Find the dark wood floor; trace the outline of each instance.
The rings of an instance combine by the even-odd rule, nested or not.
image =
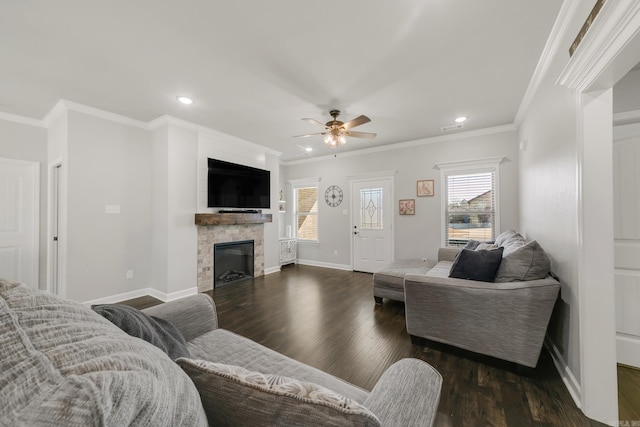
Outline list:
[[[557,372],[549,355],[544,350],[538,366],[533,372],[522,375],[510,364],[432,344],[425,346],[413,345],[405,329],[404,304],[385,300],[383,305],[375,305],[372,296],[372,276],[368,274],[305,266],[292,265],[283,267],[281,272],[257,278],[210,292],[216,302],[220,326],[252,339],[283,354],[328,372],[366,389],[371,389],[385,369],[394,362],[405,357],[416,357],[433,365],[444,377],[436,426],[598,426],[603,425],[585,417],[575,405]],[[621,397],[621,420],[639,420],[637,401]],[[628,392],[637,399],[640,381],[636,371],[630,370],[618,375],[636,378],[635,386],[629,386]],[[128,302],[140,308],[156,304],[157,300],[143,298]]]

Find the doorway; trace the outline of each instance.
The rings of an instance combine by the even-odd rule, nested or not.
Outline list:
[[[372,179],[356,180],[351,181],[351,217],[352,267],[354,271],[359,271],[373,273],[383,267],[394,259],[393,219],[394,215],[393,209],[392,177]]]
[[[34,289],[38,289],[39,283],[39,163],[35,162],[7,159],[0,159],[0,277],[10,280],[21,282]]]

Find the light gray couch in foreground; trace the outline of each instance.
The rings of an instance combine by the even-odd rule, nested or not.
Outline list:
[[[370,392],[317,369],[296,361],[231,332],[218,328],[215,306],[212,299],[202,293],[147,309],[145,313],[165,319],[177,327],[187,341],[190,357],[172,361],[163,351],[140,339],[129,336],[87,307],[43,292],[33,291],[20,284],[0,279],[0,425],[33,426],[103,425],[108,426],[143,425],[166,426],[235,425],[307,425],[432,426],[438,405],[442,379],[438,372],[426,363],[416,359],[403,359],[390,367]]]
[[[537,364],[550,318],[560,289],[560,284],[548,274],[540,279],[493,282],[486,282],[448,277],[458,249],[442,248],[439,252],[438,263],[425,274],[408,274],[404,277],[405,311],[407,330],[412,337],[419,337],[534,368]],[[530,253],[524,266],[523,272],[535,256]],[[513,269],[509,268],[502,277],[513,275]],[[506,257],[512,254],[505,249]]]

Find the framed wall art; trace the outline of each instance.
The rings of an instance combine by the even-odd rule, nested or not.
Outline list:
[[[415,215],[415,199],[402,199],[404,200],[399,200],[399,214],[402,215]]]
[[[419,197],[430,196],[434,196],[434,180],[418,180],[417,183],[417,196]]]

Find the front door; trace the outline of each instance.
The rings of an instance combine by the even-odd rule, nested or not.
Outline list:
[[[353,270],[372,273],[377,271],[394,259],[393,231],[392,188],[390,179],[362,180],[351,181],[352,219],[351,233],[352,239],[352,248]]]
[[[0,159],[0,277],[24,283],[34,289],[38,289],[39,217],[39,164],[35,162],[20,161],[8,159]]]

